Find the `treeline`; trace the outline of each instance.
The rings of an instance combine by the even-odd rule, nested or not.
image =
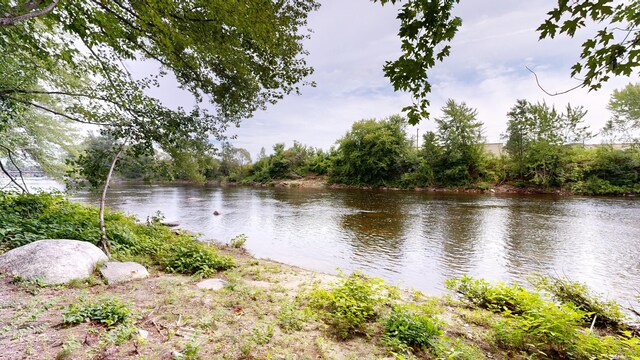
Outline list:
[[[210,180],[223,180],[241,183],[268,183],[281,179],[293,179],[308,176],[325,176],[329,182],[357,186],[414,188],[419,187],[446,187],[486,189],[503,184],[544,189],[562,189],[585,194],[609,194],[640,193],[640,147],[631,142],[624,150],[607,143],[597,147],[586,147],[582,144],[594,136],[582,123],[585,113],[581,107],[568,106],[562,111],[543,103],[531,103],[525,100],[518,100],[508,113],[507,131],[503,135],[505,155],[495,156],[484,151],[483,124],[476,118],[477,110],[450,99],[442,109],[442,115],[435,119],[437,130],[423,134],[419,148],[407,135],[405,118],[397,115],[381,120],[359,120],[329,151],[305,146],[296,141],[290,149],[281,144],[274,145],[272,154],[266,155],[264,147],[256,161],[252,161],[249,152],[225,142],[217,154],[210,152],[186,153],[178,151],[157,152],[153,154],[137,153],[133,148],[122,156],[116,171],[121,178],[154,181],[169,181],[184,180],[198,182]],[[106,168],[109,157],[101,153],[113,148],[109,139],[104,137],[90,137],[86,144],[87,150],[75,162]],[[611,120],[604,131],[613,140],[620,137],[620,125]]]

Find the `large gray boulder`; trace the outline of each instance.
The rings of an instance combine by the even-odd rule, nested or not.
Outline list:
[[[0,256],[0,273],[16,276],[26,279],[38,279],[47,284],[59,284],[68,282],[74,279],[82,279],[91,275],[97,264],[108,260],[107,256],[97,247],[89,242],[73,240],[61,240],[40,240],[12,250]]]

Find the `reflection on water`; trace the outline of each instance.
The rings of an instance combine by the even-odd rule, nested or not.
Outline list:
[[[525,280],[526,275],[534,271],[559,274],[587,283],[599,291],[628,305],[640,288],[640,200],[631,198],[589,198],[571,197],[421,193],[392,191],[296,189],[127,185],[114,185],[110,191],[109,205],[137,215],[141,220],[162,210],[168,221],[179,222],[182,227],[204,234],[204,238],[226,241],[238,234],[248,234],[247,248],[255,255],[326,272],[335,272],[337,267],[349,272],[358,269],[390,281],[433,293],[442,292],[445,278],[469,274],[495,280]],[[96,203],[97,198],[90,194],[78,194],[74,199]],[[222,211],[222,216],[212,216],[214,210]]]

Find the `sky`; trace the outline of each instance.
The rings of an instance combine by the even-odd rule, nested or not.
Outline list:
[[[430,72],[432,91],[430,96],[432,117],[439,117],[441,108],[449,98],[464,103],[478,110],[478,119],[484,123],[484,134],[487,142],[501,142],[500,136],[506,129],[506,114],[519,98],[533,102],[544,101],[562,109],[569,103],[573,106],[584,106],[588,111],[585,122],[594,131],[599,130],[610,116],[606,105],[613,90],[639,80],[638,76],[615,78],[604,84],[601,90],[590,93],[582,88],[564,95],[552,97],[544,95],[526,66],[534,69],[545,89],[552,93],[565,90],[577,84],[570,77],[570,67],[579,59],[580,45],[592,30],[580,33],[574,39],[563,37],[539,42],[536,30],[556,1],[546,0],[524,1],[502,0],[462,1],[453,12],[463,19],[463,24],[452,44],[452,54]],[[400,112],[411,101],[408,94],[394,91],[382,70],[385,61],[396,59],[400,54],[400,41],[397,35],[399,22],[396,17],[398,7],[385,6],[366,0],[320,0],[321,8],[309,16],[309,27],[314,31],[304,45],[309,52],[308,64],[316,70],[309,79],[318,83],[315,88],[303,87],[301,96],[292,95],[243,121],[240,127],[231,129],[228,135],[235,135],[234,146],[248,149],[254,158],[264,146],[269,154],[273,144],[284,142],[288,148],[296,140],[306,145],[327,149],[348,131],[356,120],[375,118],[381,119]],[[433,120],[424,120],[416,127],[408,126],[407,133],[414,134],[436,129]]]

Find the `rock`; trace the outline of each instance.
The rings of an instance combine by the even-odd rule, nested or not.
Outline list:
[[[107,261],[107,256],[97,247],[89,242],[73,240],[56,239],[58,240],[40,240],[12,250],[0,256],[0,273],[8,274],[16,277],[18,276],[25,279],[38,279],[47,284],[60,284],[68,282],[74,279],[84,279],[92,274],[98,262]]]
[[[161,222],[160,224],[167,227],[175,227],[179,226],[179,223],[175,222]]]
[[[196,284],[197,287],[201,289],[210,290],[219,290],[223,288],[227,283],[225,280],[219,279],[206,279]]]
[[[146,339],[148,338],[149,332],[145,330],[141,329],[138,329],[138,334],[141,338]]]
[[[147,278],[149,274],[146,268],[140,264],[135,262],[107,262],[100,268],[100,272],[109,284],[120,282],[124,282],[136,279]]]
[[[213,212],[213,215],[217,216],[222,214],[222,213],[216,210],[216,211]]]

